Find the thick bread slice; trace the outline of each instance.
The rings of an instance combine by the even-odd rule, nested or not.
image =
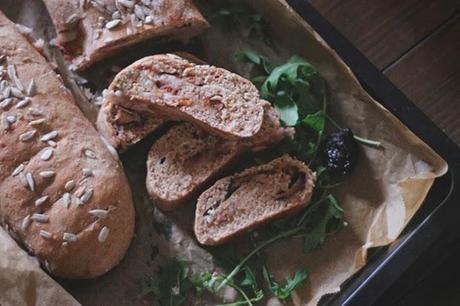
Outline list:
[[[194,230],[199,243],[207,245],[218,245],[261,224],[299,210],[308,204],[314,187],[315,175],[304,163],[285,155],[267,164],[250,168],[238,174],[219,180],[199,197],[196,210]]]
[[[200,190],[206,187],[208,183],[238,158],[243,151],[251,150],[256,151],[269,147],[282,139],[291,133],[291,129],[281,128],[278,113],[271,106],[267,104],[261,130],[256,135],[242,142],[236,142],[211,135],[188,123],[181,124],[171,129],[156,142],[152,146],[148,156],[146,186],[151,197],[162,210],[171,210],[187,201]]]
[[[97,132],[76,106],[70,93],[48,63],[16,29],[15,25],[0,13],[0,64],[1,69],[0,93],[0,223],[54,275],[67,278],[92,278],[104,274],[121,261],[129,245],[134,231],[134,210],[129,186],[121,165],[107,148]]]
[[[240,152],[240,148],[236,143],[207,133],[189,123],[182,123],[172,128],[152,145],[148,155],[146,185],[149,194],[156,204],[163,210],[172,210],[190,198],[220,172],[234,161]]]
[[[97,127],[99,131],[112,146],[120,152],[124,151],[129,147],[135,144],[154,131],[163,124],[166,120],[159,118],[159,117],[148,112],[143,112],[133,111],[122,106],[109,103],[103,103],[99,112],[97,120]]]
[[[110,56],[138,42],[150,39],[174,39],[186,40],[200,33],[209,26],[206,21],[191,0],[120,1],[110,0],[85,1],[77,0],[44,0],[57,31],[57,42],[72,61],[76,67],[82,69],[86,68],[95,62]]]
[[[113,94],[108,95],[109,102],[122,105],[132,109],[148,109],[161,116],[191,122],[209,132],[230,139],[237,139],[248,138],[255,135],[260,129],[263,121],[264,107],[268,102],[260,99],[258,91],[251,82],[235,74],[221,68],[207,65],[197,65],[174,54],[162,54],[144,58],[123,69],[115,78],[109,88]]]

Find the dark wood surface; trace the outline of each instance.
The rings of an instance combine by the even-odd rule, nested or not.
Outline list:
[[[432,120],[456,143],[460,145],[460,0],[309,0],[329,22],[333,25],[349,40]],[[460,221],[459,228],[422,255],[383,296],[374,306],[449,306],[460,305]]]
[[[460,0],[309,0],[315,7],[378,68],[442,129],[452,139],[460,145]]]

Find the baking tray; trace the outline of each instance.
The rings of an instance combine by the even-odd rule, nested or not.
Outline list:
[[[321,301],[320,305],[373,305],[395,281],[403,275],[414,262],[421,258],[423,253],[436,243],[436,247],[442,247],[443,238],[456,231],[455,226],[460,214],[460,188],[456,184],[460,179],[460,147],[451,140],[419,109],[399,90],[361,53],[329,23],[305,0],[286,0],[289,4],[338,54],[352,70],[368,93],[389,110],[420,138],[438,153],[449,164],[449,170],[446,175],[435,180],[434,184],[422,206],[397,240],[388,247],[373,250],[368,258],[368,264],[358,273],[342,285],[342,289],[340,293],[328,296]]]

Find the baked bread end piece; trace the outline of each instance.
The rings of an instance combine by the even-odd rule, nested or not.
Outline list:
[[[297,211],[305,207],[310,201],[314,186],[315,175],[304,163],[289,156],[285,155],[266,164],[250,168],[238,174],[221,179],[199,197],[196,210],[194,230],[197,240],[203,245],[219,245],[231,239],[273,219],[278,218]]]

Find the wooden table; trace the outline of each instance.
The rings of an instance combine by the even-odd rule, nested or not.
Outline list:
[[[460,145],[460,0],[309,0],[317,9],[377,67],[446,133],[452,139]]]
[[[460,0],[309,0],[321,13],[377,67],[445,132],[452,139],[460,145]],[[385,293],[376,306],[392,305],[397,306],[409,305],[426,306],[460,305],[460,215],[459,217],[459,229],[433,247],[425,254]]]

